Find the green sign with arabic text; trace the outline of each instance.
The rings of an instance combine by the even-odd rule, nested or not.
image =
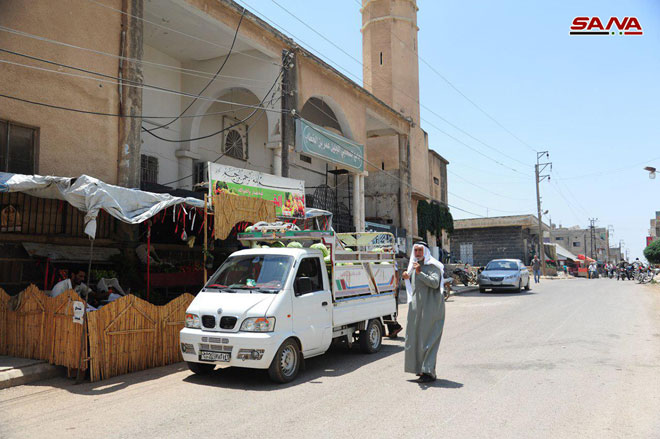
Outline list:
[[[300,118],[296,120],[296,151],[318,157],[354,171],[364,172],[364,146],[356,143],[326,129]]]

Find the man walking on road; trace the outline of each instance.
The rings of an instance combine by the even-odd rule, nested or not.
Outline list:
[[[535,256],[532,262],[532,266],[535,284],[540,282],[541,270],[540,261],[538,257],[539,256]]]
[[[418,374],[419,378],[416,382],[423,383],[435,382],[436,376],[435,367],[437,354],[443,330],[445,315],[445,305],[442,289],[444,265],[431,256],[429,248],[423,243],[417,243],[413,248],[409,266],[402,276],[406,283],[406,287],[409,298],[409,305],[406,330],[405,351],[405,372]]]

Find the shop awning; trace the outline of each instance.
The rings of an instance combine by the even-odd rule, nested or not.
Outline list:
[[[557,259],[560,260],[570,260],[574,261],[578,260],[578,257],[558,244],[554,244],[556,245]]]
[[[137,224],[144,222],[162,210],[172,206],[184,203],[196,207],[203,208],[204,204],[200,199],[176,197],[166,194],[159,194],[107,184],[95,178],[85,175],[76,178],[5,173],[0,173],[0,192],[22,192],[35,197],[57,199],[66,201],[81,211],[86,212],[85,219],[85,233],[94,240],[96,232],[96,219],[101,208],[112,216],[126,223]]]
[[[71,246],[51,244],[46,244],[27,242],[23,242],[22,244],[27,253],[33,257],[38,257],[47,258],[55,262],[73,262],[86,263],[90,261],[90,257],[93,263],[107,262],[111,260],[112,256],[119,255],[120,251],[116,248],[111,248],[95,247],[93,253],[89,246]]]

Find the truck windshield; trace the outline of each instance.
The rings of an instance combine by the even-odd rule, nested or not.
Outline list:
[[[258,290],[259,292],[276,293],[280,291],[284,284],[293,262],[293,257],[280,255],[245,255],[241,256],[230,257],[216,272],[209,280],[205,288],[233,292],[239,289]]]

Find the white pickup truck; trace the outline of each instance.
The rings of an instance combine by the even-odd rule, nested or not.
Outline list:
[[[342,339],[350,345],[356,340],[364,352],[373,353],[381,349],[384,325],[396,323],[396,275],[394,261],[394,237],[388,233],[336,233],[332,231],[265,231],[239,234],[239,239],[253,248],[234,252],[212,276],[187,309],[185,327],[180,333],[182,356],[194,373],[207,374],[219,365],[263,369],[267,369],[272,380],[282,383],[292,381],[297,375],[303,359],[323,354],[328,350],[333,339]]]

